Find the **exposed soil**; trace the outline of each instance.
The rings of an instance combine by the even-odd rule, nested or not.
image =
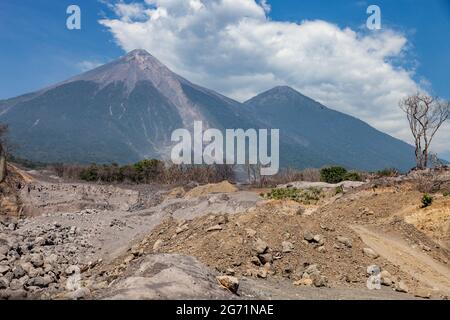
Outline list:
[[[435,192],[432,206],[421,208],[422,193],[416,190],[415,180],[407,177],[344,185],[343,192],[337,193],[335,185],[295,183],[279,187],[320,188],[324,190],[319,201],[266,200],[259,195],[271,190],[255,189],[242,190],[227,182],[197,187],[175,188],[158,185],[104,185],[62,181],[12,168],[7,182],[2,184],[0,236],[0,298],[77,299],[89,298],[122,299],[138,298],[147,299],[375,299],[448,298],[450,294],[449,242],[450,198]],[[375,265],[381,269],[382,290],[368,290],[367,283],[369,278],[368,267]],[[215,278],[221,275],[235,277],[239,284],[238,291],[227,290]]]

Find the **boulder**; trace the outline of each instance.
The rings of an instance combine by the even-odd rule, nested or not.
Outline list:
[[[285,253],[289,253],[293,251],[294,250],[294,246],[291,242],[285,241],[283,241],[282,244],[282,252]]]
[[[337,239],[338,242],[344,245],[349,248],[353,247],[352,246],[352,240],[350,238],[341,236],[338,236]]]
[[[379,257],[379,254],[374,251],[373,249],[369,248],[363,248],[362,250],[364,255],[370,258],[375,259]]]
[[[309,231],[305,231],[303,235],[304,239],[309,242],[312,242],[314,238],[314,235]]]
[[[239,286],[239,281],[236,277],[230,276],[218,276],[217,279],[220,284],[225,288],[232,292],[233,293],[237,293]]]
[[[257,239],[255,243],[254,244],[254,250],[259,254],[263,254],[268,250],[268,246],[267,243],[260,239]]]
[[[409,289],[406,283],[402,280],[397,283],[396,282],[395,289],[397,292],[408,293],[409,291]]]

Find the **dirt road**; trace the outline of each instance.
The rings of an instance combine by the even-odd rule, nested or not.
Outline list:
[[[408,273],[423,285],[431,288],[433,291],[448,294],[450,293],[450,271],[449,267],[438,262],[423,252],[423,251],[413,247],[397,236],[379,232],[374,227],[361,226],[352,226],[352,229],[356,231],[364,242],[382,256],[392,263]]]

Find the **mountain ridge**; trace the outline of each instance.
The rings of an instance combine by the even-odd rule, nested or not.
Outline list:
[[[396,167],[405,171],[414,165],[412,147],[405,143],[373,128],[361,120],[328,108],[288,86],[277,86],[241,103],[212,90],[195,84],[175,73],[146,51],[138,49],[132,51],[118,59],[49,87],[0,102],[0,121],[10,124],[12,139],[22,147],[17,153],[21,156],[43,162],[109,162],[128,163],[147,157],[167,159],[171,146],[170,135],[173,130],[182,127],[191,129],[194,121],[200,120],[204,122],[204,127],[223,128],[281,128],[280,157],[283,166],[306,167],[340,164],[353,169],[380,169],[384,167]]]

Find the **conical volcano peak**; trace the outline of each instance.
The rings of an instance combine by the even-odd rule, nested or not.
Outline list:
[[[132,63],[136,64],[141,70],[148,69],[160,68],[165,67],[159,60],[150,54],[150,53],[143,49],[136,49],[131,51],[122,58],[122,62],[123,61],[127,63]]]
[[[125,56],[128,56],[133,57],[138,56],[151,56],[151,54],[147,51],[144,49],[135,49],[131,51]]]
[[[131,92],[139,81],[150,81],[155,85],[170,79],[174,77],[172,72],[162,63],[156,58],[145,50],[141,49],[135,49],[120,58],[68,80],[67,82],[78,81],[93,81],[99,84],[101,88],[105,87],[109,84],[115,82],[123,82],[127,87],[129,92]]]

